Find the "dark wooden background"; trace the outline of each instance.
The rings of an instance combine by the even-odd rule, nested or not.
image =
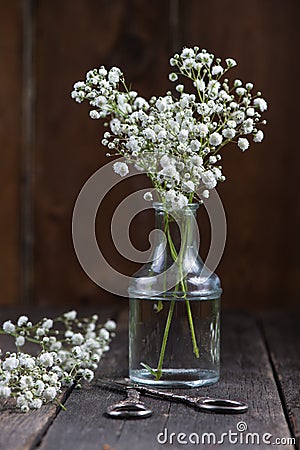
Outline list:
[[[78,106],[69,97],[73,82],[83,78],[88,69],[102,64],[121,66],[135,89],[145,96],[164,93],[170,86],[167,78],[169,57],[184,45],[199,45],[224,58],[230,56],[240,63],[231,76],[254,82],[268,100],[270,108],[267,114],[266,140],[243,154],[234,147],[226,149],[223,163],[228,181],[218,188],[226,210],[228,225],[228,240],[224,256],[217,272],[223,281],[225,306],[252,309],[297,305],[300,275],[299,198],[299,32],[300,0],[253,0],[249,3],[236,0],[221,1],[174,0],[0,0],[0,301],[2,305],[56,304],[70,306],[84,303],[99,304],[110,301],[111,297],[90,281],[79,265],[72,246],[71,229],[72,208],[84,181],[106,161],[99,139],[102,129],[99,122],[90,120],[86,106]],[[148,180],[140,178],[124,182],[121,189],[114,189],[105,201],[100,211],[102,221],[99,239],[103,251],[114,265],[126,274],[133,273],[138,266],[120,258],[109,241],[109,222],[112,212],[124,195],[146,185]],[[146,248],[147,234],[152,225],[152,215],[144,214],[137,218],[131,227],[134,244],[141,249]],[[208,234],[207,220],[201,211],[200,220]]]

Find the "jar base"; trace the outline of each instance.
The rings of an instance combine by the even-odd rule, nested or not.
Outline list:
[[[163,370],[160,380],[155,380],[151,374],[145,369],[130,371],[129,377],[133,382],[154,387],[167,388],[185,388],[206,386],[218,382],[219,378],[219,373],[213,370],[197,369],[191,369],[187,370],[183,369],[167,369]]]

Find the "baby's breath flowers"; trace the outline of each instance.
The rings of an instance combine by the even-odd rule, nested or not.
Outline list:
[[[38,409],[45,403],[55,401],[60,404],[58,398],[63,388],[75,385],[79,386],[82,380],[89,382],[93,379],[96,370],[103,354],[109,350],[111,339],[115,334],[116,325],[114,321],[109,319],[102,325],[97,323],[98,319],[97,314],[89,318],[78,319],[76,310],[72,310],[55,319],[45,318],[33,325],[26,316],[20,316],[15,324],[10,320],[4,321],[0,334],[9,334],[15,339],[16,352],[8,352],[4,355],[0,352],[1,359],[0,364],[0,396],[5,398],[12,397],[16,400],[16,407],[23,412],[27,412],[31,409]],[[38,344],[38,351],[34,354],[27,353],[22,349],[26,342]]]
[[[115,66],[109,70],[102,66],[87,72],[85,81],[75,83],[71,96],[76,102],[88,101],[91,107],[90,118],[101,119],[109,118],[109,130],[104,133],[102,144],[109,149],[108,156],[123,155],[127,163],[115,162],[114,171],[123,177],[129,172],[128,163],[146,171],[161,200],[169,205],[170,209],[180,209],[195,200],[201,201],[209,196],[209,190],[215,188],[218,182],[225,180],[220,163],[221,158],[220,150],[230,142],[234,142],[240,150],[245,151],[250,147],[250,136],[255,144],[263,141],[264,133],[259,127],[267,122],[261,119],[262,114],[267,108],[267,103],[261,96],[261,92],[253,93],[253,83],[244,83],[236,78],[231,85],[224,75],[237,64],[233,58],[227,58],[224,63],[206,50],[196,47],[183,49],[180,54],[175,54],[170,60],[172,71],[169,75],[170,81],[176,82],[181,78],[189,80],[194,89],[194,93],[189,93],[182,81],[175,86],[176,96],[168,91],[165,96],[153,97],[148,101],[134,91],[127,88],[122,71]]]
[[[123,177],[129,173],[129,165],[147,173],[160,200],[164,205],[165,224],[164,228],[172,260],[178,260],[180,274],[183,266],[183,252],[177,253],[170,231],[169,223],[173,220],[171,212],[179,216],[182,210],[195,201],[201,203],[210,196],[210,191],[225,180],[221,163],[221,151],[228,143],[234,143],[239,150],[246,151],[252,143],[260,143],[265,136],[261,128],[267,122],[260,119],[267,108],[267,103],[262,97],[260,92],[253,93],[254,85],[250,82],[243,83],[239,78],[230,83],[226,73],[237,65],[234,59],[228,58],[223,61],[204,49],[194,48],[184,48],[170,59],[172,70],[168,77],[170,81],[176,83],[173,94],[170,90],[164,96],[154,96],[147,100],[134,91],[128,88],[122,71],[117,66],[107,70],[104,66],[87,71],[85,80],[75,83],[71,96],[78,104],[86,100],[92,108],[89,114],[92,119],[102,119],[108,130],[104,132],[102,143],[108,149],[107,156],[123,156],[125,161],[116,161],[113,165],[113,171]],[[174,291],[174,298],[171,302],[157,369],[151,369],[147,364],[141,363],[157,380],[161,377],[164,354],[177,293],[181,292],[185,299],[194,354],[199,359],[199,353],[187,291],[186,283],[181,278]],[[188,225],[184,224],[181,242],[186,242],[185,236],[189,233]],[[153,201],[152,190],[144,194],[143,198],[147,201]],[[158,313],[163,309],[163,302],[159,302]]]

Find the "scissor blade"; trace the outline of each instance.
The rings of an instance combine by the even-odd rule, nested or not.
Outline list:
[[[191,403],[190,404],[194,403],[193,398],[189,396],[175,394],[171,392],[164,391],[160,391],[155,389],[143,386],[133,383],[129,380],[122,380],[98,379],[96,384],[101,387],[105,387],[109,389],[114,389],[123,392],[127,390],[125,389],[131,388],[135,389],[141,393],[148,396],[158,398],[165,400],[171,400],[177,402]]]

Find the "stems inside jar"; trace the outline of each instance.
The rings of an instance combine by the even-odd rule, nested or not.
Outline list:
[[[169,214],[165,211],[165,225],[164,229],[167,236],[167,242],[169,246],[171,255],[174,262],[178,259],[180,274],[180,280],[176,285],[173,294],[175,298],[179,298],[176,294],[180,286],[183,293],[183,298],[185,298],[186,307],[192,342],[193,351],[197,359],[199,357],[199,349],[195,333],[192,313],[190,305],[190,301],[186,298],[187,294],[187,284],[183,276],[183,258],[185,246],[187,245],[187,239],[189,231],[189,221],[184,221],[183,228],[183,236],[181,242],[181,251],[178,253],[172,238],[170,230]],[[155,379],[158,381],[161,377],[164,358],[166,348],[171,324],[176,300],[171,300],[171,302],[167,318],[161,347],[159,359],[156,371],[155,370],[156,375]],[[158,310],[162,310],[162,301]]]

